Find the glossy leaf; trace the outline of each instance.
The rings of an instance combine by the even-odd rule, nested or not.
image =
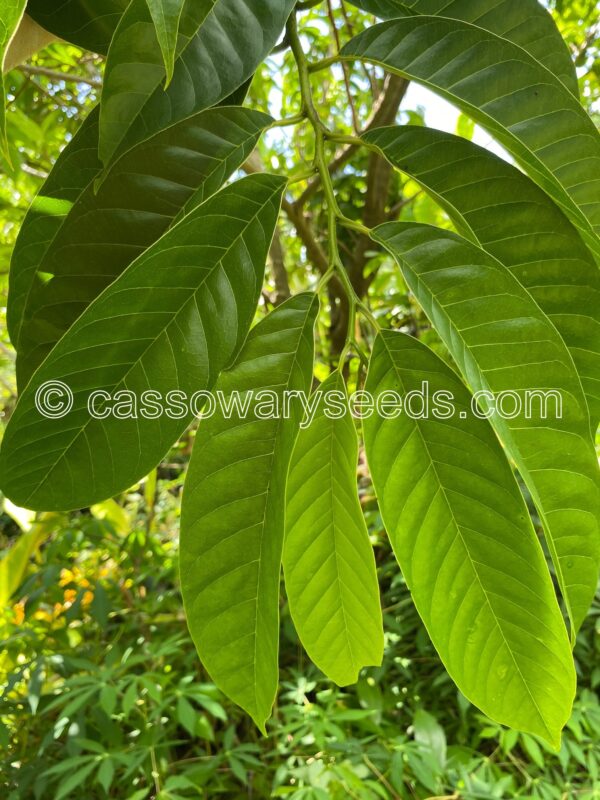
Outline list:
[[[263,733],[275,698],[278,681],[279,592],[284,526],[286,476],[302,416],[302,404],[292,403],[289,415],[273,419],[273,407],[261,392],[273,392],[282,411],[285,391],[310,391],[314,351],[314,326],[318,305],[315,295],[303,294],[291,298],[262,320],[251,332],[235,367],[221,376],[217,387],[228,404],[235,392],[247,413],[231,408],[229,415],[220,408],[214,416],[201,422],[184,488],[180,548],[180,566],[182,590],[189,629],[203,664],[220,689],[251,715]]]
[[[349,0],[353,4],[385,20],[420,14],[452,18],[476,25],[520,46],[561,80],[575,96],[580,96],[576,72],[568,47],[560,34],[550,13],[538,0],[472,0],[397,0]]]
[[[376,401],[386,393],[395,392],[409,407],[394,418],[374,414],[364,421],[367,458],[387,532],[419,612],[448,671],[464,695],[495,721],[541,736],[558,748],[561,729],[569,718],[575,690],[575,673],[567,634],[542,551],[512,471],[489,423],[471,413],[471,395],[450,367],[418,340],[397,332],[384,331],[377,337],[371,360],[366,387]],[[431,400],[438,391],[452,394],[454,414],[439,419],[433,411],[419,419],[419,407],[408,400],[422,392],[424,381]]]
[[[86,507],[120,493],[151,471],[194,418],[187,408],[166,413],[168,392],[182,391],[190,398],[198,391],[211,389],[221,370],[231,363],[243,344],[255,312],[285,180],[271,175],[254,175],[230,185],[191,213],[141,256],[91,304],[52,351],[21,396],[5,432],[0,453],[1,488],[12,501],[24,507],[49,510]],[[46,419],[36,410],[36,392],[48,381],[63,381],[73,392],[72,410],[62,418]],[[108,414],[103,420],[91,415],[88,408],[90,392],[104,390],[113,400],[108,404],[93,402],[95,411]],[[150,389],[161,394],[163,414],[143,406],[141,394]],[[124,408],[114,396],[121,391],[133,393],[135,403],[122,394]]]
[[[223,107],[202,112],[161,132],[127,153],[116,163],[98,191],[94,191],[94,180],[100,168],[94,148],[98,145],[96,115],[66,149],[26,217],[16,244],[11,266],[11,284],[9,300],[9,329],[17,354],[17,375],[20,388],[24,388],[33,373],[55,344],[92,301],[137,257],[163,234],[176,217],[198,205],[220,188],[222,184],[250,155],[261,133],[271,120],[267,115],[238,107]]]
[[[569,348],[583,383],[595,430],[600,419],[600,273],[589,250],[585,247],[577,231],[544,192],[518,169],[486,150],[457,136],[422,127],[408,126],[383,128],[367,133],[364,138],[371,145],[377,147],[392,164],[417,180],[447,211],[460,231],[509,268],[552,322]]]
[[[4,63],[7,51],[22,19],[26,4],[26,0],[3,0],[1,7],[2,14],[0,18],[0,152],[10,161],[6,131],[6,101],[3,74],[4,70]]]
[[[49,0],[28,0],[27,13],[44,28],[62,39],[97,53],[106,54],[113,34],[121,16],[127,7],[129,0],[61,0],[61,2],[49,2]]]
[[[172,79],[174,70],[175,56],[177,44],[179,24],[185,0],[147,0],[148,5],[151,15],[162,54],[166,73],[166,86]]]
[[[283,561],[286,591],[293,621],[301,641],[313,662],[340,687],[356,682],[361,668],[371,665],[380,665],[383,655],[383,629],[375,561],[357,491],[358,438],[350,411],[343,377],[337,371],[322,383],[312,400],[316,405],[313,421],[299,433],[291,462],[287,488],[286,527]],[[329,406],[330,398],[338,402],[338,412]],[[343,415],[338,418],[340,401]]]
[[[428,315],[473,390],[491,392],[493,398],[510,391],[518,396],[515,402],[508,400],[506,414],[494,413],[490,419],[528,487],[539,511],[575,636],[596,590],[600,560],[600,485],[598,464],[590,433],[588,412],[579,377],[563,340],[529,294],[506,268],[479,248],[451,232],[424,225],[391,223],[375,228],[374,238],[387,248],[398,261],[406,281]],[[548,401],[545,414],[541,401],[526,400],[527,391],[555,392],[561,403]],[[494,405],[492,398],[480,398],[486,412]]]
[[[99,153],[106,167],[126,150],[157,132],[191,115],[216,104],[239,87],[249,78],[277,41],[293,5],[293,0],[187,0],[182,12],[173,78],[166,91],[164,85],[166,74],[163,60],[146,0],[133,0],[121,20],[112,41],[106,67],[101,108]]]
[[[434,16],[415,16],[382,23],[366,30],[350,41],[341,51],[347,58],[355,57],[378,64],[389,70],[427,86],[456,105],[495,136],[539,185],[545,190],[573,221],[600,263],[600,136],[593,123],[577,100],[558,78],[518,46],[476,25]]]

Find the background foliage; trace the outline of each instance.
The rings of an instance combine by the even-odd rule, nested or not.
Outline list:
[[[0,794],[8,798],[165,798],[192,797],[397,798],[442,796],[472,798],[600,798],[599,605],[594,606],[580,633],[575,652],[580,691],[558,755],[532,737],[502,730],[473,709],[458,693],[437,658],[395,566],[368,483],[361,478],[361,500],[375,547],[386,634],[383,667],[363,671],[357,686],[339,691],[308,663],[297,640],[287,608],[283,608],[281,693],[265,740],[242,713],[224,700],[202,672],[186,629],[177,582],[177,547],[181,485],[195,433],[191,432],[156,473],[120,499],[68,517],[49,516],[28,531],[35,554],[1,618]],[[7,117],[11,159],[0,156],[0,291],[4,302],[10,253],[23,213],[65,144],[97,101],[104,67],[103,59],[69,45],[53,44],[10,74]],[[398,176],[363,150],[347,157],[343,149],[329,155],[346,159],[334,178],[343,213],[374,225],[390,216],[450,226],[442,214],[412,180]],[[289,202],[270,257],[270,274],[262,311],[289,293],[304,290],[318,273],[326,225],[319,192],[309,193],[301,209]],[[358,119],[368,119],[387,95],[384,111],[402,122],[421,123],[428,112],[405,101],[405,82],[385,79],[378,69],[348,73],[338,68],[320,86],[320,112],[351,134]],[[390,259],[347,231],[341,241],[343,257],[369,280],[375,313],[389,324],[408,326],[443,356],[445,350],[414,303]],[[600,11],[593,0],[556,0],[552,8],[577,64],[584,103],[596,122],[600,122]],[[280,117],[299,112],[299,86],[290,53],[271,55],[249,88],[251,105]],[[267,168],[293,177],[303,171],[310,153],[309,132],[303,127],[268,133],[245,171]],[[306,15],[303,25],[314,59],[328,56],[336,37],[343,41],[363,24],[361,13],[344,4],[345,29],[333,32],[321,6]],[[0,389],[6,416],[15,405],[13,355],[3,326],[0,344]],[[0,520],[2,550],[21,536],[8,503]],[[347,327],[342,317],[337,338],[334,319],[328,346],[335,352]],[[471,123],[459,116],[460,135],[473,135]],[[331,353],[320,352],[324,376]],[[351,82],[354,103],[347,103],[347,88]]]

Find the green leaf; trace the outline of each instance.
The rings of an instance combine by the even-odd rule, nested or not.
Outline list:
[[[293,5],[293,0],[186,0],[182,12],[173,78],[166,90],[163,85],[166,77],[165,67],[146,0],[133,0],[121,20],[112,41],[107,61],[100,116],[100,157],[106,168],[123,152],[157,132],[191,115],[216,104],[244,83],[268,54],[280,35]]]
[[[188,732],[192,736],[196,736],[197,713],[188,700],[184,696],[179,696],[177,700],[177,718],[179,722]]]
[[[349,0],[352,4],[386,20],[414,15],[440,16],[459,20],[476,25],[520,46],[561,80],[575,96],[580,96],[576,72],[568,47],[558,30],[550,13],[536,0],[470,0],[393,0]]]
[[[6,133],[6,101],[3,75],[4,71],[4,64],[8,48],[19,26],[25,10],[26,0],[3,0],[1,6],[2,14],[0,18],[0,152],[10,163],[11,159]]]
[[[227,413],[222,409],[200,424],[183,494],[180,554],[182,592],[190,631],[201,660],[219,689],[249,713],[263,733],[278,687],[279,586],[284,529],[286,475],[302,416],[298,403],[292,403],[287,416],[269,407],[269,397],[282,411],[285,391],[310,391],[314,350],[313,332],[318,305],[315,295],[301,294],[280,305],[253,329],[236,365],[221,376],[216,388],[230,404],[235,396],[241,405]]]
[[[343,377],[337,371],[325,381],[310,401],[316,404],[315,415],[311,423],[300,431],[293,454],[288,479],[286,509],[286,531],[283,556],[286,591],[293,621],[301,641],[313,662],[330,678],[341,686],[355,683],[362,667],[381,664],[383,655],[383,628],[375,561],[357,492],[358,437],[350,411]],[[328,403],[336,398],[343,404],[341,418]]]
[[[0,609],[4,609],[13,595],[24,579],[30,559],[54,528],[61,522],[60,518],[49,516],[48,518],[34,523],[28,531],[24,532],[10,548],[6,549],[0,559]]]
[[[95,298],[138,256],[161,236],[176,217],[190,211],[219,189],[223,183],[250,155],[261,133],[272,120],[267,115],[238,107],[222,107],[201,112],[152,137],[119,159],[98,191],[94,192],[94,180],[101,169],[96,154],[98,130],[96,112],[64,152],[26,217],[17,240],[12,260],[8,315],[11,337],[17,352],[17,373],[19,386],[23,388],[54,345]]]
[[[382,128],[368,133],[363,137],[367,143],[378,148],[392,164],[417,180],[448,213],[460,231],[509,268],[552,322],[567,345],[580,375],[595,429],[600,419],[600,272],[575,228],[541,189],[515,167],[486,150],[457,136],[430,129],[409,126]]]
[[[447,746],[445,734],[443,729],[432,715],[419,708],[415,713],[413,723],[415,739],[418,743],[425,746],[432,753],[435,758],[438,772],[443,772],[446,766]]]
[[[61,782],[59,787],[55,796],[56,800],[61,800],[66,797],[72,792],[83,784],[84,784],[87,778],[96,767],[96,762],[94,759],[92,762],[80,768],[63,782]]]
[[[146,0],[154,25],[157,38],[162,52],[166,75],[166,87],[171,81],[173,76],[179,26],[185,0]]]
[[[505,415],[493,413],[490,420],[515,463],[531,493],[541,517],[558,578],[571,621],[573,639],[596,591],[600,558],[599,510],[600,504],[598,464],[590,433],[587,405],[572,359],[557,331],[524,288],[508,270],[482,250],[453,233],[425,225],[390,223],[375,229],[374,238],[390,251],[401,267],[405,279],[458,364],[471,389],[491,393],[480,401],[487,413],[500,393],[514,392],[521,410],[511,402]],[[551,401],[545,414],[541,402],[527,401],[527,391],[556,392],[562,408]]]
[[[168,392],[183,391],[188,399],[213,386],[221,370],[232,362],[244,342],[260,295],[266,260],[286,179],[265,174],[251,176],[232,184],[197,208],[144,253],[88,307],[50,354],[22,394],[7,427],[0,452],[0,475],[6,495],[21,506],[43,509],[87,507],[124,491],[151,471],[186,428],[195,414],[189,411],[166,413]],[[48,381],[63,381],[74,393],[71,412],[58,419],[43,418],[36,408],[36,391]],[[87,405],[91,391],[104,390],[113,400],[118,391],[130,392],[136,403],[116,414],[96,403],[95,409],[108,415],[104,420],[90,415]],[[143,413],[141,393],[150,390],[160,393],[163,411]]]
[[[388,535],[419,612],[447,670],[467,698],[497,722],[540,735],[558,747],[561,729],[569,716],[575,689],[575,674],[567,635],[545,560],[512,471],[489,423],[472,413],[471,396],[456,374],[436,355],[417,340],[397,332],[383,331],[375,342],[366,387],[380,405],[388,392],[395,392],[406,405],[398,416],[375,414],[364,420],[367,459]],[[444,419],[432,410],[420,417],[418,405],[410,405],[409,393],[422,392],[426,381],[428,396],[443,399],[437,392],[451,392],[454,413]]]
[[[98,783],[103,787],[104,791],[108,794],[114,777],[115,770],[113,761],[108,757],[103,759],[98,770],[96,778]]]
[[[415,16],[383,23],[368,29],[350,41],[342,50],[343,56],[368,61],[427,86],[471,116],[506,148],[537,183],[549,194],[575,224],[600,264],[600,136],[593,123],[574,96],[555,75],[518,46],[474,24],[433,16]]]
[[[105,55],[108,51],[109,45],[120,18],[128,4],[129,0],[63,0],[57,2],[46,0],[28,0],[27,13],[44,28],[59,37],[86,49]]]
[[[118,697],[116,688],[109,684],[107,684],[102,687],[100,694],[100,706],[109,717],[114,713]]]

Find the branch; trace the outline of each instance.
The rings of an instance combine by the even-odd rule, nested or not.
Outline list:
[[[386,79],[386,87],[378,102],[374,107],[371,115],[361,135],[374,128],[392,124],[395,120],[399,106],[408,88],[409,83],[406,79],[393,75],[388,75]],[[353,156],[360,146],[352,144],[341,150],[329,165],[329,171],[331,175],[336,174]],[[302,208],[319,190],[321,183],[321,176],[316,176],[295,203]]]
[[[55,70],[40,66],[34,65],[20,65],[19,70],[27,75],[39,75],[47,77],[53,80],[68,82],[85,84],[95,88],[101,88],[103,82],[98,78],[89,78]]]
[[[291,296],[290,288],[287,273],[285,266],[284,253],[279,230],[276,228],[270,249],[269,254],[273,275],[276,292],[275,305],[279,305]]]

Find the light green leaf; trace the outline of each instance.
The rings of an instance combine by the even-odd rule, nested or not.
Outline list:
[[[65,150],[27,215],[16,243],[11,265],[11,285],[9,297],[9,329],[17,354],[17,375],[20,388],[24,388],[33,373],[55,344],[94,299],[138,256],[164,233],[175,217],[194,208],[219,189],[223,183],[250,155],[261,133],[272,120],[268,115],[238,107],[222,107],[201,112],[155,135],[120,158],[96,194],[93,184],[100,168],[96,153],[98,132],[96,111]]]
[[[471,413],[471,396],[456,374],[437,356],[417,340],[397,332],[383,331],[377,338],[371,359],[366,388],[380,404],[385,393],[394,392],[408,405],[394,419],[388,405],[388,415],[374,414],[364,421],[367,458],[388,535],[419,612],[447,670],[465,696],[495,721],[542,736],[557,747],[561,730],[569,716],[575,689],[575,673],[566,631],[543,554],[512,471],[489,423]],[[409,392],[422,392],[425,381],[430,402],[437,392],[451,392],[454,415],[442,419],[431,410],[420,419],[418,406],[410,406]]]
[[[27,13],[46,30],[67,41],[89,50],[105,55],[108,51],[110,42],[120,18],[128,4],[129,0],[63,0],[57,2],[46,0],[28,0]]]
[[[479,26],[521,47],[559,78],[575,96],[580,96],[575,67],[568,48],[548,10],[536,0],[464,0],[349,0],[352,4],[386,20],[413,15],[429,15],[456,19]]]
[[[286,531],[283,556],[285,583],[292,618],[301,641],[313,662],[330,678],[341,686],[355,683],[362,667],[381,664],[383,653],[383,628],[375,561],[357,492],[358,437],[350,414],[344,381],[338,371],[325,380],[311,400],[317,404],[312,423],[300,431],[294,450],[288,479],[286,509]],[[335,398],[346,407],[342,417],[335,418],[335,411],[328,403]]]
[[[266,261],[285,183],[284,178],[262,174],[249,177],[232,184],[197,208],[144,253],[88,307],[50,354],[22,394],[7,427],[0,452],[0,472],[4,493],[20,506],[51,510],[87,507],[122,492],[151,471],[190,423],[194,411],[166,413],[168,393],[181,390],[189,400],[199,391],[211,389],[221,370],[232,362],[244,342],[260,295]],[[46,419],[36,410],[36,391],[47,381],[63,381],[73,392],[72,410],[62,418]],[[114,400],[108,406],[94,404],[95,411],[109,414],[103,419],[91,416],[88,407],[90,392],[104,390]],[[120,419],[111,412],[117,391],[129,391],[134,400],[122,410]],[[142,406],[141,394],[149,389],[159,393],[158,411]]]
[[[486,150],[461,138],[435,130],[408,126],[383,128],[367,133],[364,138],[371,145],[376,146],[392,164],[417,180],[446,210],[460,231],[509,268],[552,322],[569,348],[581,378],[595,429],[600,419],[600,273],[589,250],[585,247],[577,231],[544,192],[518,169]]]
[[[357,58],[378,64],[393,72],[427,86],[470,115],[508,150],[535,181],[549,194],[575,224],[600,264],[600,136],[593,123],[574,96],[555,75],[518,46],[474,24],[433,16],[416,16],[387,22],[371,27],[350,41],[341,52],[347,58]]]
[[[486,413],[502,393],[513,392],[518,401],[509,401],[505,414],[493,413],[490,420],[515,463],[531,493],[541,517],[562,592],[571,620],[573,640],[596,590],[600,557],[600,503],[598,463],[590,434],[589,417],[581,383],[567,348],[552,324],[511,273],[485,252],[453,233],[425,225],[392,223],[378,227],[373,235],[398,261],[405,279],[452,354],[472,389],[491,393],[480,401]],[[545,414],[541,400],[527,400],[527,391],[555,392],[555,402],[548,400]]]
[[[166,74],[166,87],[172,81],[180,20],[185,0],[146,0],[151,14],[163,58]]]
[[[307,393],[311,386],[314,350],[314,327],[318,306],[316,296],[302,293],[285,302],[253,328],[235,367],[221,376],[216,388],[230,404],[235,392],[241,405],[228,414],[219,408],[213,417],[201,422],[183,492],[180,561],[182,591],[189,629],[202,662],[219,689],[249,713],[263,733],[278,687],[279,588],[284,528],[286,476],[303,412],[299,402],[292,403],[287,416],[282,413],[285,392],[297,391]],[[269,408],[269,397],[276,399],[279,409]]]
[[[100,157],[106,168],[122,153],[157,132],[199,111],[214,105],[230,94],[249,78],[277,41],[293,5],[293,0],[186,0],[181,17],[173,78],[166,91],[163,86],[166,76],[165,67],[146,0],[133,0],[120,21],[112,41],[107,61],[100,116]]]
[[[62,520],[54,515],[48,515],[45,519],[36,522],[24,533],[18,539],[11,547],[4,552],[0,558],[0,609],[4,609],[12,596],[24,579],[30,558],[52,531]]]
[[[0,5],[0,126],[0,151],[9,162],[11,161],[6,133],[6,101],[3,75],[4,71],[4,64],[8,48],[19,26],[25,10],[26,0],[1,0]]]
[[[114,777],[115,770],[113,761],[109,757],[105,757],[102,761],[98,770],[96,778],[98,783],[103,787],[104,791],[108,794]]]

